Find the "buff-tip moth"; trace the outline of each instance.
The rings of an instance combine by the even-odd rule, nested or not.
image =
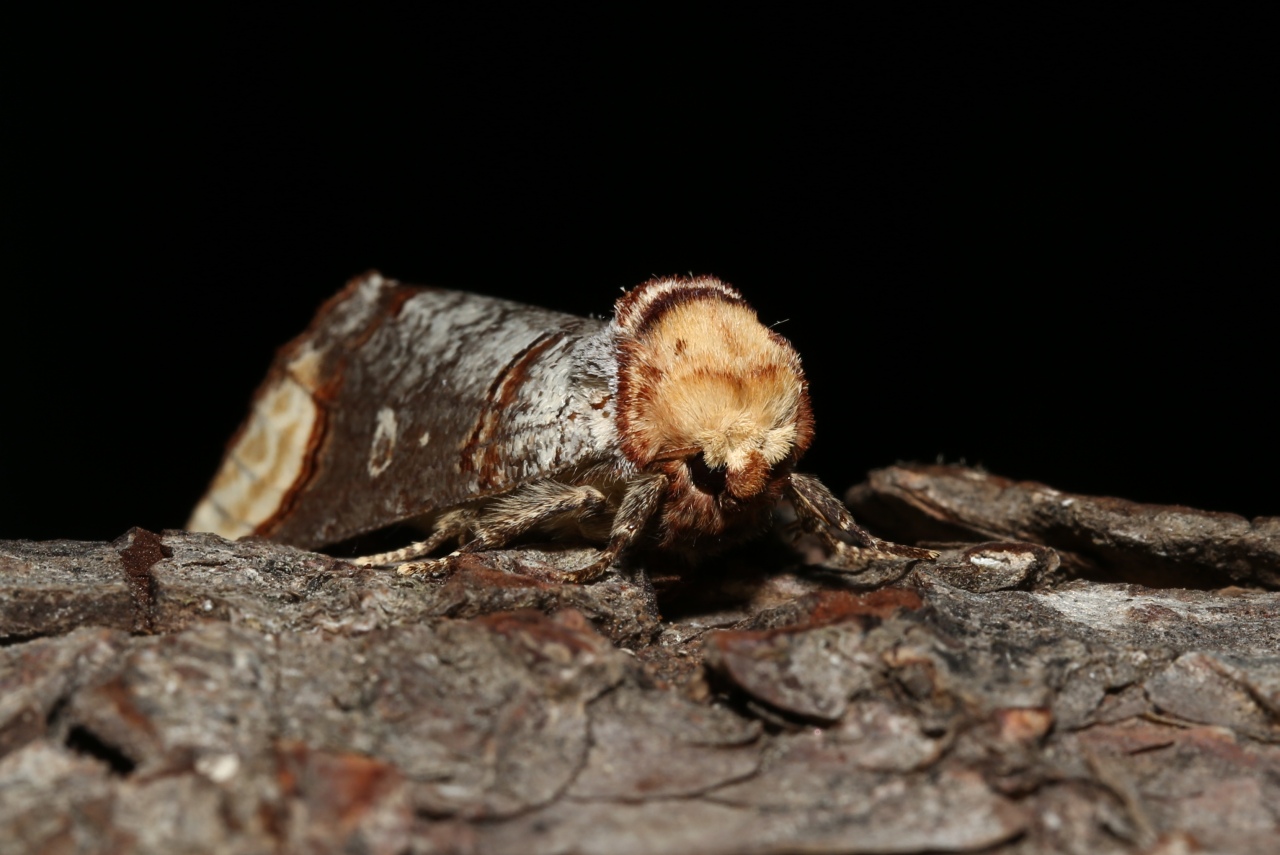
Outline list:
[[[281,350],[188,528],[232,537],[253,534],[305,548],[321,548],[408,520],[422,527],[427,539],[405,548],[356,560],[412,573],[450,560],[427,557],[449,543],[460,544],[454,554],[499,548],[529,533],[577,538],[600,546],[595,559],[566,577],[584,583],[599,577],[625,549],[640,546],[689,552],[714,550],[765,531],[780,497],[790,499],[800,524],[838,552],[853,544],[908,558],[932,557],[930,551],[881,541],[862,530],[822,482],[793,470],[814,436],[810,402],[799,357],[788,341],[761,323],[737,290],[712,277],[653,279],[622,294],[609,321],[580,318],[470,293],[406,286],[371,272],[352,281],[322,307],[307,330]]]

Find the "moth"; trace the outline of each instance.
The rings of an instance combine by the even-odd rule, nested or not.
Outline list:
[[[576,317],[500,299],[441,289],[409,287],[372,272],[354,280],[322,306],[306,332],[281,349],[187,528],[232,538],[252,534],[314,550],[404,522],[418,525],[427,537],[403,549],[357,559],[370,566],[399,566],[403,573],[428,569],[449,558],[429,558],[448,543],[460,544],[453,554],[495,549],[530,534],[585,540],[599,547],[591,563],[567,574],[569,581],[592,582],[633,546],[688,552],[710,551],[753,537],[769,527],[775,505],[784,496],[794,506],[798,523],[838,552],[853,544],[908,558],[930,558],[934,552],[880,541],[861,528],[821,481],[793,470],[814,436],[810,399],[799,357],[788,341],[762,324],[736,288],[710,276],[654,278],[622,294],[609,321]]]

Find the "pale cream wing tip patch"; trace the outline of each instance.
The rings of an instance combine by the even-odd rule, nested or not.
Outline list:
[[[231,540],[251,534],[254,530],[252,526],[232,518],[224,509],[207,496],[200,501],[186,524],[187,530],[195,532],[209,532]]]
[[[208,492],[196,507],[187,525],[189,530],[210,532],[232,539],[250,534],[279,511],[285,497],[302,476],[311,437],[319,419],[319,410],[311,394],[316,382],[316,366],[319,354],[308,347],[290,363],[288,371],[279,382],[259,395],[247,422],[235,444],[228,452]]]

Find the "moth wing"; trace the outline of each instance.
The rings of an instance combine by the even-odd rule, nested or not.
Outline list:
[[[604,334],[603,323],[464,292],[409,287],[372,273],[355,279],[322,307],[306,331],[281,350],[255,398],[248,419],[233,439],[211,486],[187,526],[232,537],[254,534],[312,549],[396,523],[508,491],[530,481],[587,465],[614,445],[611,401],[606,378],[582,375],[582,352],[590,338]]]

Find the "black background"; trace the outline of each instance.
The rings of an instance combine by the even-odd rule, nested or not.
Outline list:
[[[203,489],[272,356],[349,277],[373,267],[394,278],[503,295],[579,314],[607,314],[619,290],[659,273],[714,273],[731,282],[798,347],[810,377],[819,437],[804,464],[838,491],[894,460],[961,460],[1065,489],[1259,515],[1280,513],[1274,419],[1275,168],[1272,21],[1238,11],[1165,5],[1089,11],[1070,6],[850,5],[845,11],[727,11],[720,17],[652,6],[551,17],[541,11],[420,12],[415,18],[216,11],[131,19],[114,12],[14,26],[5,36],[4,315],[0,425],[0,537],[112,538],[131,526],[178,527]]]

